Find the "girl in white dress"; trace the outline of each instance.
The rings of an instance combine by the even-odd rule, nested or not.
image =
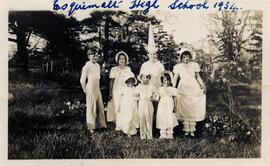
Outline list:
[[[161,77],[161,81],[163,84],[163,86],[159,88],[158,92],[160,97],[157,111],[156,126],[160,131],[160,138],[169,138],[169,139],[173,138],[173,128],[178,125],[178,122],[175,114],[176,110],[175,105],[176,107],[176,96],[178,95],[177,90],[177,89],[172,87],[172,83],[173,75],[170,71],[166,71]]]
[[[126,74],[131,72],[131,71],[130,67],[127,66],[128,62],[128,56],[125,52],[121,51],[122,52],[117,53],[115,59],[118,64],[118,65],[112,68],[110,72],[109,79],[110,77],[110,90],[109,94],[110,102],[112,102],[114,106],[113,109],[114,110],[107,110],[107,121],[116,121],[116,126],[115,130],[119,131],[120,130],[119,123],[119,118],[120,118],[118,114],[120,108],[121,98],[119,91],[120,93],[121,88],[125,87],[125,76]],[[116,114],[116,118],[108,116],[114,114]]]
[[[139,95],[139,101],[138,112],[140,131],[140,138],[143,139],[152,139],[153,116],[154,109],[153,107],[152,100],[158,100],[158,94],[157,90],[154,85],[149,84],[150,78],[151,80],[151,76],[152,75],[143,73],[139,75],[138,79],[140,80],[141,84],[140,84],[136,87],[136,91]]]
[[[102,99],[99,82],[100,76],[100,67],[98,63],[96,63],[97,59],[97,55],[95,55],[95,53],[90,50],[87,52],[89,60],[84,66],[82,70],[80,81],[83,90],[86,95],[86,104],[87,108],[86,113],[86,118],[87,128],[92,134],[97,126],[101,128],[103,127],[105,128],[107,127],[105,119],[103,102]],[[87,83],[86,85],[86,81],[87,79]]]
[[[177,118],[183,121],[183,129],[186,135],[190,134],[193,138],[195,136],[194,133],[196,129],[196,122],[201,121],[205,119],[206,107],[206,89],[204,84],[199,74],[200,70],[199,64],[191,61],[195,57],[194,53],[187,49],[182,49],[180,55],[180,59],[182,63],[175,65],[173,71],[175,75],[174,80],[174,86],[179,90],[179,95],[177,98]],[[178,78],[180,78],[180,82],[177,86],[176,83]]]
[[[136,127],[138,122],[138,116],[137,111],[138,107],[137,103],[139,98],[138,99],[138,94],[136,94],[135,90],[135,86],[137,83],[137,81],[133,73],[131,73],[127,75],[125,79],[126,86],[120,90],[121,100],[120,108],[118,113],[120,118],[119,126],[123,132],[129,136],[129,137],[132,135],[136,135],[137,133]]]

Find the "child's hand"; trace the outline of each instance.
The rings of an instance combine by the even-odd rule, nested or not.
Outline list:
[[[177,112],[176,107],[174,107],[173,112],[174,113],[176,113]]]
[[[109,94],[109,101],[113,100],[112,99],[112,94]]]
[[[134,94],[133,93],[133,97],[140,97],[140,94],[138,93]]]

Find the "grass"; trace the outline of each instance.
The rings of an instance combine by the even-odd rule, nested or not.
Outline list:
[[[256,158],[260,157],[260,144],[247,141],[228,141],[215,136],[208,135],[200,127],[203,123],[200,125],[197,133],[198,137],[193,139],[183,136],[181,124],[175,128],[175,138],[171,140],[163,140],[157,139],[159,135],[157,130],[154,131],[154,139],[150,140],[140,140],[138,135],[130,138],[120,132],[114,131],[114,124],[109,122],[107,130],[97,130],[94,134],[90,134],[86,129],[85,122],[85,109],[79,109],[69,110],[64,104],[65,101],[70,101],[74,99],[84,101],[84,95],[80,89],[64,89],[57,83],[46,81],[39,75],[35,75],[24,77],[10,74],[9,87],[9,92],[15,95],[15,100],[9,103],[8,136],[8,159],[107,159],[111,158],[115,159],[132,158]],[[259,117],[252,114],[251,121],[253,117],[257,124],[261,122]],[[219,109],[208,108],[207,112],[213,114]]]

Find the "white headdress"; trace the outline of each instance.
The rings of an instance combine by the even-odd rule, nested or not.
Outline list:
[[[182,48],[179,52],[180,58],[184,52],[189,52],[191,54],[193,61],[196,57],[196,53],[190,49],[186,48]]]
[[[123,51],[121,51],[117,53],[115,57],[115,61],[118,62],[118,58],[120,54],[121,56],[121,54],[125,56],[126,58],[126,64],[128,64],[129,58],[127,54]]]
[[[153,31],[151,23],[149,23],[149,27],[148,38],[148,54],[150,55],[156,53],[157,51],[155,44],[154,38]]]

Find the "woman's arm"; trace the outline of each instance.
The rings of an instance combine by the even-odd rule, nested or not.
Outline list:
[[[177,73],[175,73],[174,77],[172,81],[173,81],[173,87],[177,88],[177,87],[179,83],[177,85],[178,78],[180,83],[180,79],[181,79],[179,74]]]
[[[85,67],[83,67],[82,70],[81,74],[80,83],[84,93],[86,93],[86,86],[87,72]]]
[[[114,81],[115,79],[114,78],[110,78],[109,92],[109,100],[112,100],[113,95],[112,94]]]
[[[195,77],[200,86],[201,90],[202,88],[205,94],[206,93],[206,89],[205,84],[204,84],[202,79],[199,73],[200,72],[195,72]]]
[[[176,96],[172,96],[173,98],[174,105],[173,109],[173,113],[177,113],[176,112],[177,103]]]

